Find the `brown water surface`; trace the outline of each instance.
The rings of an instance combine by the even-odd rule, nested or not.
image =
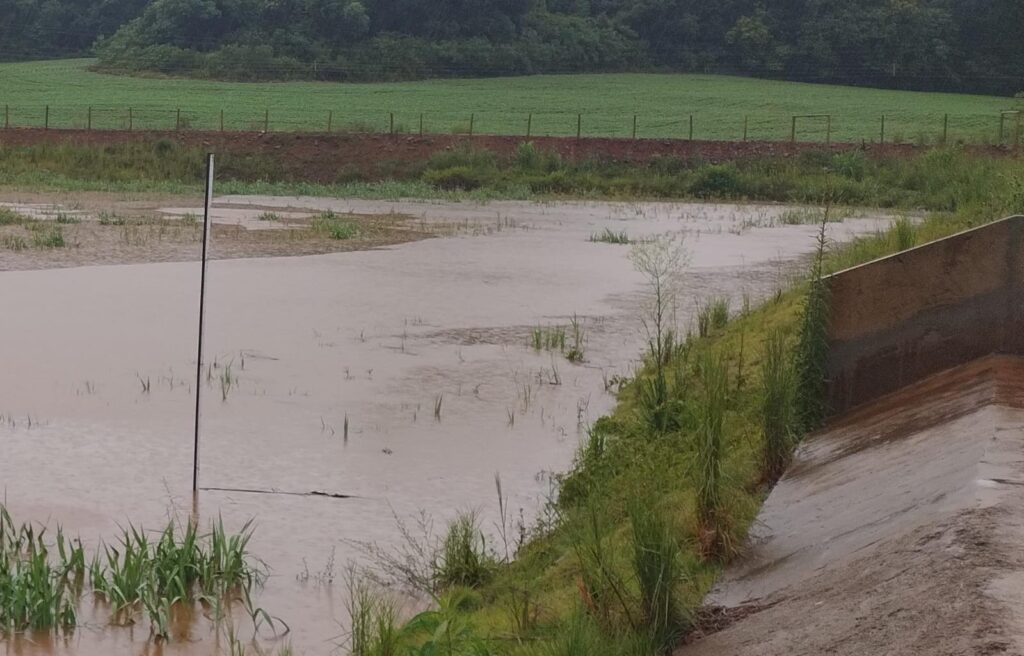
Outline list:
[[[344,634],[344,586],[339,576],[331,585],[316,575],[362,557],[352,540],[394,544],[398,538],[395,517],[410,518],[422,509],[442,522],[461,509],[479,509],[485,528],[493,528],[497,513],[495,474],[499,473],[513,512],[531,522],[550,488],[549,473],[566,470],[584,428],[614,405],[604,381],[632,373],[645,340],[638,314],[645,286],[627,258],[629,247],[588,241],[606,227],[638,239],[669,233],[683,234],[691,254],[677,318],[684,331],[698,302],[713,295],[759,299],[785,285],[794,261],[814,249],[815,226],[775,226],[782,207],[666,204],[530,203],[457,204],[241,197],[218,199],[221,221],[251,223],[247,212],[323,210],[405,215],[440,237],[365,251],[308,256],[214,261],[209,266],[207,332],[210,375],[203,377],[201,486],[303,493],[321,491],[351,498],[206,490],[198,498],[203,519],[221,516],[232,529],[255,517],[252,552],[266,562],[272,573],[255,603],[290,623],[294,654],[335,652]],[[92,547],[128,522],[154,529],[189,512],[199,269],[195,261],[0,272],[0,442],[0,478],[7,504],[17,519],[57,524]],[[0,652],[15,654],[208,654],[218,649],[210,623],[195,622],[186,637],[155,649],[144,621],[132,629],[107,627],[102,614],[85,608],[86,624],[65,640],[21,639],[1,643]],[[539,325],[565,325],[577,314],[586,334],[584,363],[529,348],[530,329]],[[857,218],[829,227],[832,238],[842,239],[888,224],[883,218]],[[238,383],[223,391],[219,379],[229,365]]]

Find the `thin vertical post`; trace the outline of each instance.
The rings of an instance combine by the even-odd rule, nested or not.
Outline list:
[[[832,119],[831,115],[828,115],[826,121],[827,126],[826,133],[826,145],[830,145],[831,141],[832,125]]]
[[[9,105],[5,105],[5,114],[4,125],[5,129],[9,129],[10,125],[9,116]]]
[[[393,135],[394,133],[394,113],[392,112],[390,113],[389,114],[389,133]]]
[[[748,139],[748,116],[744,116],[743,129],[743,140],[745,143]]]
[[[796,129],[797,117],[793,115],[791,126],[791,140],[790,138],[791,143],[795,143],[796,139]]]
[[[206,186],[204,208],[203,238],[201,256],[201,269],[199,307],[199,323],[198,328],[195,400],[193,468],[192,488],[194,497],[198,491],[200,432],[201,402],[204,327],[205,321],[205,297],[207,266],[207,260],[210,236],[210,211],[212,203],[214,172],[214,155],[210,152],[207,156]]]
[[[269,108],[265,109],[264,134],[265,133],[269,133]]]
[[[948,127],[949,117],[948,113],[944,114],[942,144],[946,145],[948,137]]]
[[[578,114],[577,127],[577,132],[576,137],[578,141],[581,137],[581,128],[582,114],[580,113]]]
[[[133,128],[133,110],[130,106],[128,109],[128,129],[130,132]]]
[[[327,123],[327,133],[331,133],[332,131],[332,126],[333,110],[329,110],[328,118]]]
[[[475,114],[471,113],[470,117],[469,126],[469,136],[473,136],[474,128],[474,124]]]
[[[224,110],[220,108],[219,115],[219,124],[220,132],[224,132]]]
[[[526,138],[529,139],[531,135],[532,125],[532,113],[529,113],[528,116],[526,132]]]
[[[45,109],[44,124],[44,129],[48,129],[49,125],[49,105],[46,105]]]
[[[1015,136],[1015,146],[1018,147],[1020,146],[1021,136],[1021,129],[1022,119],[1021,112],[1016,113]]]
[[[694,136],[694,118],[691,113],[689,116],[689,140],[693,142]]]
[[[180,120],[181,116],[181,112],[180,108],[177,108],[176,113],[176,117],[175,130],[180,130],[181,124]]]
[[[87,112],[87,130],[91,130],[92,128],[92,108],[93,107],[89,106]]]
[[[423,137],[424,131],[424,119],[422,111],[419,115],[419,136]]]
[[[885,144],[885,128],[886,118],[884,114],[881,117],[881,125],[880,140],[880,144]]]
[[[633,116],[632,139],[636,141],[637,135],[637,116],[635,113]]]

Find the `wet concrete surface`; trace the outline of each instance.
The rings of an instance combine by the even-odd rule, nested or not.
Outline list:
[[[1024,638],[1019,622],[1024,606],[1018,587],[1024,560],[1018,546],[1024,534],[1024,460],[1024,397],[1020,397],[1024,361],[1010,356],[994,356],[933,377],[865,407],[809,440],[799,450],[793,467],[772,492],[754,524],[746,553],[728,569],[708,600],[739,619],[676,653],[681,656],[712,654],[788,655],[837,654],[865,656],[877,654],[1021,654]]]
[[[232,211],[223,221],[238,220],[238,210],[295,212],[323,210],[409,215],[441,237],[365,251],[310,256],[223,260],[209,264],[207,331],[209,376],[203,375],[201,485],[205,487],[336,493],[351,499],[204,490],[197,505],[204,520],[222,515],[230,529],[256,518],[252,552],[267,563],[272,574],[255,602],[292,626],[286,640],[298,655],[335,651],[344,633],[344,586],[339,574],[331,585],[320,576],[362,557],[352,540],[394,544],[399,538],[395,520],[426,511],[440,524],[460,509],[479,509],[486,529],[493,530],[498,514],[494,478],[499,473],[513,514],[531,522],[550,489],[550,474],[568,468],[582,430],[615,403],[604,382],[633,372],[645,338],[637,315],[645,288],[628,261],[629,246],[589,242],[590,235],[607,227],[640,239],[671,232],[684,236],[691,254],[677,319],[685,328],[698,301],[714,296],[763,298],[787,283],[795,261],[814,248],[814,226],[776,226],[779,207],[660,204],[398,203],[290,198],[221,198],[216,206]],[[4,362],[0,382],[0,475],[8,507],[18,519],[58,524],[93,546],[129,521],[153,530],[192,508],[190,491],[198,268],[192,261],[0,272],[0,347]],[[144,621],[132,630],[109,627],[97,618],[60,643],[0,643],[0,652],[82,654],[153,653]],[[567,324],[575,314],[586,332],[584,363],[528,347],[532,327]],[[213,626],[199,622],[187,640],[171,641],[160,653],[206,654],[216,651]],[[887,219],[863,218],[832,226],[832,238],[842,239],[889,224]],[[229,365],[237,383],[224,391],[219,380]]]

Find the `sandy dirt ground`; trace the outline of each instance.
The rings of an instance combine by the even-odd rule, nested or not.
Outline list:
[[[941,375],[894,395],[878,406],[810,439],[799,451],[795,465],[770,495],[754,527],[747,552],[727,573],[710,597],[709,627],[676,652],[676,656],[807,656],[829,654],[847,656],[1024,654],[1024,493],[1024,405],[1020,390],[1024,364],[1018,359],[991,358]]]

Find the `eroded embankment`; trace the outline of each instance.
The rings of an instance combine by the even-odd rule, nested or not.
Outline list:
[[[795,457],[794,465],[770,495],[754,528],[746,555],[729,570],[708,601],[719,608],[716,616],[737,618],[680,650],[680,655],[748,655],[1019,654],[1024,647],[1024,556],[1019,549],[1024,533],[1024,362],[1014,356],[992,356],[936,375],[864,407],[806,441]]]

